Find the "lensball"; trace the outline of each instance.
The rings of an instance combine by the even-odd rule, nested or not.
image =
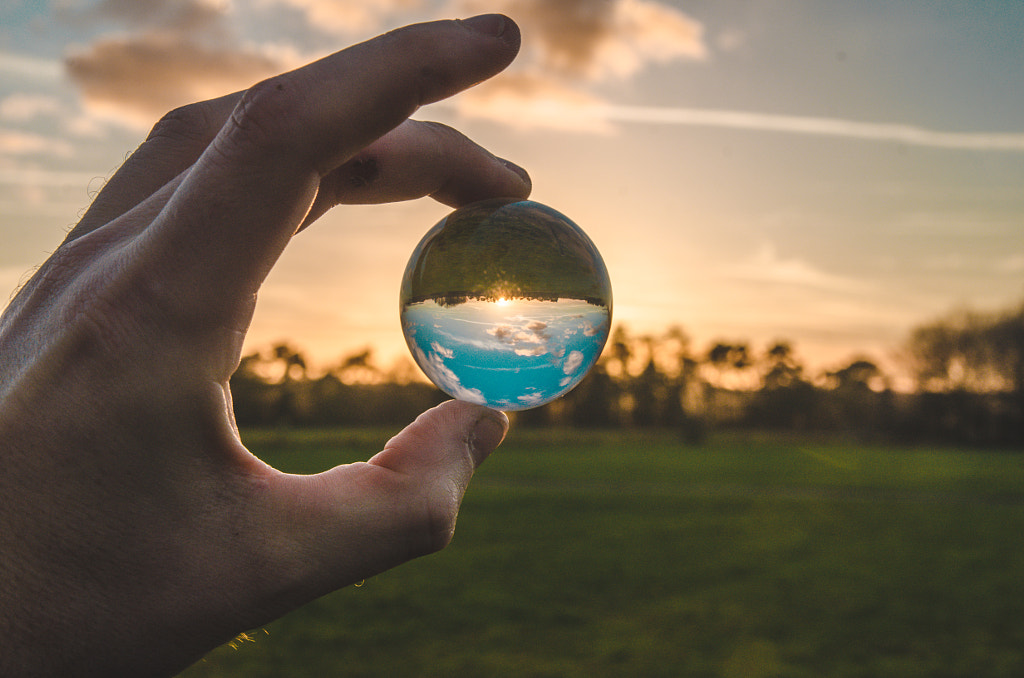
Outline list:
[[[566,216],[536,201],[513,199],[494,199],[471,204],[451,213],[432,228],[415,248],[404,274],[400,296],[400,315],[405,339],[417,364],[436,386],[453,397],[505,411],[523,410],[543,405],[565,394],[579,383],[596,362],[606,342],[611,324],[612,294],[609,276],[601,255],[584,231]]]

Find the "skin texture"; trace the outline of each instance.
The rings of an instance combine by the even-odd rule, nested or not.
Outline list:
[[[407,119],[421,105],[447,97],[498,73],[515,58],[521,37],[513,22],[496,14],[468,20],[425,24],[400,29],[226,97],[185,107],[167,115],[109,182],[77,226],[10,303],[0,325],[0,676],[171,676],[239,632],[259,626],[316,597],[445,546],[451,538],[459,505],[473,471],[500,442],[509,424],[503,413],[452,400],[425,413],[369,460],[310,476],[282,475],[247,452],[234,425],[228,379],[235,370],[260,285],[292,236],[330,208],[343,203],[377,203],[429,196],[453,207],[493,196],[527,197],[531,182],[524,171],[493,156],[450,128]]]

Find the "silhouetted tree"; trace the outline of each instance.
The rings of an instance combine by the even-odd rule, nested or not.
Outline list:
[[[1017,444],[1024,442],[1024,303],[1014,309],[990,313],[960,311],[915,328],[909,337],[904,353],[921,393],[910,427],[920,435],[972,443]]]
[[[785,341],[779,341],[769,346],[761,361],[761,388],[751,401],[747,419],[755,426],[774,429],[806,430],[819,423],[818,418],[818,398],[815,387],[803,377],[803,367],[797,359],[792,345]]]
[[[785,341],[780,341],[771,345],[765,354],[763,368],[762,385],[765,390],[772,391],[788,388],[802,381],[803,368],[796,359],[792,345]]]
[[[964,390],[974,392],[989,392],[994,391],[1017,392],[1024,390],[1024,304],[1018,309],[995,313],[959,312],[913,329],[904,352],[921,391],[945,391]]]
[[[521,425],[673,427],[689,440],[698,442],[710,425],[743,425],[776,430],[826,430],[976,444],[1019,444],[1024,442],[1024,304],[1000,313],[959,312],[920,326],[909,335],[903,357],[920,390],[915,394],[896,394],[889,388],[889,378],[872,358],[860,357],[811,381],[790,342],[778,341],[756,354],[745,341],[716,341],[700,356],[691,352],[689,337],[677,326],[659,334],[632,336],[624,325],[615,326],[598,364],[576,389],[554,404],[515,415]],[[351,352],[320,377],[311,375],[303,353],[284,341],[243,357],[231,381],[236,419],[240,425],[317,425],[403,423],[447,397],[425,381],[408,358],[385,371],[376,365],[372,348]]]
[[[617,410],[618,391],[605,366],[606,361],[599,361],[581,383],[566,396],[565,410],[569,423],[579,426],[590,427],[605,427],[617,425],[620,421]]]
[[[300,352],[287,343],[279,343],[271,349],[273,361],[280,365],[282,375],[280,379],[283,382],[301,381],[306,378],[307,364],[305,358]]]
[[[877,438],[881,435],[890,419],[891,398],[881,395],[888,391],[887,377],[875,362],[865,357],[857,357],[840,369],[824,373],[825,387],[828,397],[820,415],[826,419],[821,423],[827,428],[832,428],[858,434],[863,437]]]
[[[602,359],[608,372],[616,377],[623,380],[628,378],[630,361],[633,353],[632,344],[627,328],[623,325],[617,325],[612,332]]]
[[[275,387],[260,373],[263,357],[257,352],[242,357],[239,367],[231,377],[230,384],[234,414],[237,423],[244,426],[263,425],[272,425],[278,423],[280,391]]]
[[[341,362],[330,371],[341,381],[347,384],[358,383],[377,383],[382,381],[383,373],[373,362],[373,348],[365,348],[342,358]]]
[[[709,424],[734,423],[743,419],[749,394],[743,392],[751,390],[750,368],[754,365],[749,348],[745,342],[737,342],[717,341],[711,345],[706,354],[705,361],[707,377],[704,386],[704,399],[707,417]]]

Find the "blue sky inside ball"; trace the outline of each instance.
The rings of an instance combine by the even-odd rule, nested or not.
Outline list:
[[[610,322],[609,309],[578,300],[562,299],[556,301],[519,300],[471,301],[453,306],[443,306],[431,301],[410,304],[401,315],[407,343],[420,367],[437,386],[453,397],[507,411],[526,409],[550,402],[578,384],[597,360],[608,336]]]

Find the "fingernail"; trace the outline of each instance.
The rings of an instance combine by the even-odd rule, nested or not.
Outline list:
[[[502,14],[484,14],[462,20],[463,23],[478,32],[494,37],[501,37],[504,33],[508,24],[508,20]]]
[[[499,161],[509,170],[518,175],[523,182],[528,186],[532,187],[532,180],[526,170],[519,166],[509,161],[499,157]]]
[[[503,412],[493,411],[481,417],[475,424],[470,442],[477,466],[501,443],[508,429],[509,424],[507,416]]]

